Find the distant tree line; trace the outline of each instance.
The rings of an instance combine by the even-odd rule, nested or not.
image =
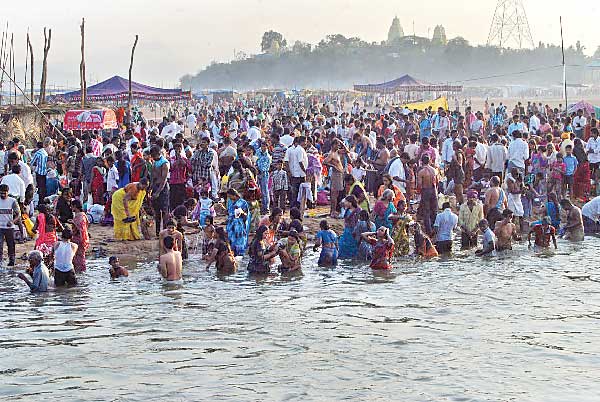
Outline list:
[[[466,39],[459,37],[447,40],[441,28],[436,27],[433,40],[416,36],[406,36],[378,43],[369,43],[357,37],[348,38],[340,34],[328,35],[315,45],[299,41],[289,44],[281,33],[272,31],[264,32],[261,43],[262,54],[242,57],[227,63],[214,62],[195,75],[186,75],[180,79],[182,88],[205,89],[226,89],[247,90],[261,88],[306,88],[347,89],[358,83],[377,83],[397,78],[405,74],[433,83],[464,82],[465,85],[481,86],[490,85],[522,84],[538,86],[560,85],[562,78],[562,56],[560,46],[541,43],[534,49],[515,50],[488,46],[471,46]],[[569,66],[569,82],[578,83],[584,79],[584,66],[592,60],[584,54],[584,47],[579,43],[566,49],[566,59]],[[594,56],[600,57],[600,47]]]

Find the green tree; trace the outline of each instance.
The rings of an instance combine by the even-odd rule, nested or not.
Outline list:
[[[287,42],[284,38],[282,34],[271,30],[264,33],[262,37],[261,46],[261,50],[265,53],[276,53],[278,52],[287,46]]]

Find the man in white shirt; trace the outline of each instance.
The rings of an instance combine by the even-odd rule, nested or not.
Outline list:
[[[473,172],[473,179],[476,181],[482,180],[484,172],[487,160],[488,150],[488,146],[482,142],[482,138],[477,136],[477,144],[475,150]]]
[[[596,197],[584,205],[581,210],[584,226],[584,230],[586,235],[596,234],[600,233],[600,197]]]
[[[303,135],[294,140],[295,141],[295,145],[287,149],[284,162],[287,162],[288,169],[290,176],[290,201],[291,205],[295,205],[297,202],[297,198],[300,186],[300,184],[304,183],[306,179],[306,169],[308,166],[308,157],[304,147],[306,143],[306,139]]]
[[[168,140],[172,140],[175,136],[175,135],[181,131],[181,127],[179,126],[175,120],[175,117],[171,117],[171,119],[170,123],[164,126],[161,132],[161,136],[166,139]]]
[[[539,130],[541,123],[539,117],[535,115],[537,114],[531,113],[530,112],[529,127],[529,132],[535,134]]]
[[[250,123],[250,127],[247,134],[248,139],[250,140],[252,145],[255,141],[256,141],[261,138],[262,134],[260,129],[257,126],[257,122],[255,121],[251,121]]]
[[[525,171],[525,162],[529,157],[529,148],[527,143],[522,139],[522,135],[520,131],[517,130],[513,132],[513,140],[510,142],[508,150],[508,168],[509,172],[512,167],[518,168],[523,175]]]
[[[12,166],[11,171],[12,173],[4,176],[0,184],[4,184],[8,185],[9,189],[9,196],[17,200],[22,203],[25,201],[25,193],[26,187],[24,181],[20,178],[21,169],[20,165],[16,164]]]
[[[194,114],[190,112],[186,120],[186,124],[192,135],[193,135],[196,128],[196,122],[197,124],[196,118]]]
[[[600,143],[599,132],[598,128],[594,127],[590,130],[591,136],[586,145],[585,149],[588,154],[588,158],[592,172],[596,171],[600,166]]]
[[[454,155],[454,149],[453,145],[458,135],[458,130],[452,130],[450,136],[444,140],[442,147],[442,153],[441,157],[446,167],[448,167],[450,164]]]
[[[577,115],[573,120],[573,125],[572,123],[573,128],[576,138],[583,139],[583,135],[584,133],[585,127],[587,124],[587,120],[585,116],[583,115],[583,111],[584,110],[580,109],[577,111]]]
[[[503,173],[505,169],[505,164],[508,157],[508,153],[506,147],[500,142],[497,134],[493,134],[491,137],[492,145],[488,148],[487,166],[491,171],[491,176],[497,176],[503,180]]]
[[[390,165],[388,170],[388,174],[392,177],[392,181],[394,185],[398,187],[403,194],[406,194],[406,186],[405,181],[406,177],[405,174],[404,163],[401,157],[395,159]],[[408,163],[408,159],[404,162]]]

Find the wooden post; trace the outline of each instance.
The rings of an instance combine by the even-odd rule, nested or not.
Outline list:
[[[33,104],[34,100],[34,57],[33,50],[28,32],[27,37],[27,42],[29,50],[30,62],[30,83],[31,87],[30,92],[30,100]]]
[[[48,34],[46,31],[46,27],[44,27],[44,49],[43,58],[42,73],[40,87],[40,93],[39,100],[38,104],[42,104],[45,103],[46,92],[47,70],[47,58],[50,47],[51,41],[51,34],[52,30],[48,28]]]
[[[85,67],[85,55],[84,51],[85,47],[84,48],[85,42],[85,20],[86,19],[82,18],[82,22],[80,26],[81,34],[81,53],[80,74],[80,78],[81,108],[85,110],[85,105],[87,93],[87,87]]]
[[[7,32],[8,32],[8,22],[7,20],[6,28],[2,33],[2,37],[0,45],[0,67],[2,67],[2,72],[0,75],[0,106],[2,103],[2,97],[3,83],[5,71],[4,73],[5,62],[4,64],[5,57]]]
[[[131,114],[132,92],[132,70],[134,58],[134,54],[138,40],[138,34],[137,36],[136,34],[134,43],[132,48],[130,64],[129,71],[129,87],[128,94],[127,117],[127,121],[129,125],[131,122]]]
[[[27,90],[27,76],[28,70],[29,50],[28,42],[29,38],[29,29],[27,32],[26,51],[26,59],[24,77],[24,86],[23,88],[26,93]],[[23,100],[23,105],[25,105],[26,98],[24,95]]]
[[[14,36],[15,35],[11,34],[11,44],[12,64],[11,68],[12,70],[13,77],[13,82],[16,82],[15,60],[14,45]],[[14,99],[14,104],[18,103],[17,102],[17,90],[15,85],[13,85]]]

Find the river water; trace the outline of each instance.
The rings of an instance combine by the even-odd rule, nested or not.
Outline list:
[[[244,268],[231,277],[219,278],[196,260],[185,265],[184,285],[170,286],[160,281],[154,263],[136,264],[127,279],[110,281],[105,260],[92,260],[77,289],[51,291],[46,295],[31,295],[10,270],[0,273],[0,401],[76,400],[97,401],[200,400],[261,401],[272,400],[517,401],[600,401],[600,278],[599,263],[600,239],[588,239],[580,247],[561,242],[557,253],[535,254],[522,247],[504,256],[483,260],[468,254],[429,262],[401,261],[392,273],[374,274],[367,266],[342,264],[335,269],[317,269],[315,255],[308,251],[302,276],[288,277],[248,278]]]

